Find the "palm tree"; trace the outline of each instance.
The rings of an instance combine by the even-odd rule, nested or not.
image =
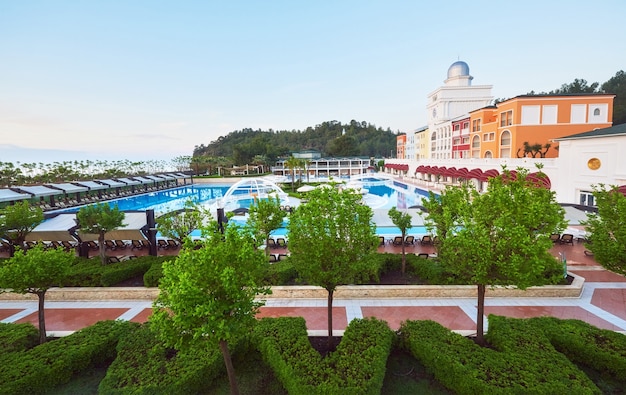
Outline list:
[[[295,173],[295,169],[299,167],[300,165],[300,160],[291,155],[284,163],[285,168],[290,169],[291,169],[291,188],[293,192],[294,187]]]

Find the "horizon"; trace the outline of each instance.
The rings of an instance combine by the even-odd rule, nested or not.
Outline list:
[[[67,160],[169,160],[182,155],[191,155],[195,146],[209,143],[236,130],[302,130],[333,119],[345,124],[352,120],[365,121],[378,127],[404,133],[426,125],[426,95],[443,85],[449,65],[460,59],[469,65],[474,85],[491,85],[494,99],[557,89],[577,79],[602,83],[613,77],[626,63],[625,43],[611,39],[620,35],[621,18],[626,12],[626,3],[612,0],[596,2],[591,10],[587,2],[527,2],[523,4],[498,4],[498,13],[488,19],[493,6],[481,0],[468,9],[466,2],[453,1],[427,5],[397,0],[388,2],[360,2],[354,0],[300,4],[279,1],[267,4],[247,1],[219,4],[191,1],[174,4],[147,1],[94,3],[30,1],[0,4],[0,48],[4,57],[0,65],[0,162],[51,162]],[[574,29],[571,23],[585,15],[597,21],[591,29]]]

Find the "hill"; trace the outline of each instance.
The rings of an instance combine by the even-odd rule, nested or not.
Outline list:
[[[302,131],[297,130],[287,131],[268,131],[245,129],[232,132],[213,141],[207,145],[202,144],[194,148],[193,156],[222,157],[232,158],[235,165],[240,165],[252,162],[255,157],[261,156],[272,162],[278,157],[306,149],[315,149],[321,151],[324,156],[357,156],[378,157],[389,156],[396,148],[396,134],[388,128],[385,130],[369,123],[352,120],[349,124],[343,124],[337,121],[327,121]]]

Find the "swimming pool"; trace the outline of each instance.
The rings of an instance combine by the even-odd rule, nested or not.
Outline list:
[[[111,205],[115,205],[122,211],[146,210],[153,209],[157,217],[163,214],[183,208],[186,201],[190,199],[201,204],[207,204],[222,198],[233,184],[195,184],[162,191],[157,191],[129,197],[125,197],[105,202]],[[393,207],[403,209],[422,204],[422,198],[428,196],[428,192],[412,186],[393,180],[369,177],[359,181],[360,185],[369,192],[364,196],[364,202],[375,210],[387,210]],[[401,233],[397,227],[391,226],[377,226],[377,234],[391,237]],[[415,226],[408,231],[409,235],[419,236],[427,233],[424,226]],[[253,198],[238,200],[240,207],[248,207],[252,204]],[[273,232],[273,236],[278,237],[287,236],[285,226]],[[79,211],[79,206],[68,209],[60,210],[53,213],[70,213]],[[243,224],[245,217],[235,217],[234,220]],[[196,236],[200,236],[198,231]]]

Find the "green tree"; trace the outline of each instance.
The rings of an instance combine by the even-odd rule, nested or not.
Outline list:
[[[67,274],[75,258],[74,255],[61,249],[44,250],[43,245],[39,244],[27,251],[17,250],[15,255],[0,266],[0,288],[10,289],[14,293],[24,294],[28,293],[37,295],[38,301],[39,340],[42,345],[46,340],[45,311],[45,297],[47,290],[54,286],[59,286]]]
[[[256,240],[258,241],[263,240],[267,247],[271,232],[281,227],[284,217],[284,213],[280,206],[280,199],[276,196],[275,198],[261,199],[255,199],[254,203],[249,208],[249,217],[247,221],[248,226],[251,228]],[[266,248],[266,256],[270,253],[269,248]]]
[[[183,350],[201,342],[209,342],[219,348],[223,356],[233,395],[238,393],[236,378],[229,350],[229,346],[251,330],[256,321],[255,315],[262,303],[254,300],[258,294],[267,294],[269,290],[259,285],[262,271],[268,264],[264,254],[255,248],[251,236],[233,224],[227,226],[224,234],[214,232],[218,224],[213,222],[205,230],[208,238],[201,249],[183,248],[177,259],[163,264],[163,276],[159,284],[160,292],[154,304],[154,313],[150,319],[159,336],[168,346]]]
[[[77,214],[77,218],[79,225],[79,229],[84,233],[98,235],[99,253],[102,265],[107,263],[105,240],[106,233],[114,230],[122,226],[126,214],[118,209],[117,205],[112,207],[107,204],[95,204],[85,206],[80,209]]]
[[[290,169],[291,171],[291,186],[292,192],[294,189],[295,175],[295,171],[300,165],[300,161],[299,159],[294,157],[295,156],[290,156],[284,163],[285,168]]]
[[[395,207],[393,207],[389,210],[388,214],[395,226],[399,228],[401,232],[403,240],[404,241],[406,237],[407,230],[412,228],[411,222],[412,218],[410,214],[401,212]],[[406,267],[405,243],[403,241],[402,246],[402,264],[401,271],[405,275]]]
[[[26,201],[22,201],[6,207],[0,212],[0,235],[11,243],[12,247],[11,255],[16,247],[22,248],[27,234],[29,233],[45,219],[41,207],[32,206]]]
[[[301,205],[290,216],[288,227],[290,260],[301,277],[310,284],[321,286],[328,292],[328,341],[332,343],[332,313],[333,295],[338,285],[349,284],[367,276],[371,271],[369,265],[371,255],[375,253],[378,243],[378,238],[375,233],[375,226],[372,222],[372,209],[360,203],[362,196],[350,189],[339,191],[334,184],[332,188],[319,188],[309,192],[309,201],[305,204]]]
[[[564,276],[561,264],[548,252],[551,247],[550,234],[559,233],[565,228],[564,211],[556,201],[554,192],[541,187],[527,179],[528,170],[518,169],[516,176],[504,168],[503,174],[495,178],[491,178],[486,192],[482,194],[467,184],[460,187],[448,186],[438,197],[431,193],[424,205],[428,211],[427,227],[436,229],[440,242],[438,254],[441,265],[458,280],[476,285],[478,294],[477,331],[477,342],[484,343],[484,299],[486,286],[515,286],[521,290],[531,286],[557,282]]]
[[[617,187],[609,187],[601,184],[595,187],[593,192],[598,209],[598,213],[592,213],[588,215],[588,220],[583,223],[586,227],[586,229],[589,234],[587,248],[593,252],[595,260],[605,268],[614,272],[626,275],[626,225],[626,198],[623,193],[619,191]]]
[[[604,83],[602,84],[601,88],[602,92],[616,95],[613,106],[613,125],[616,125],[626,123],[626,74],[623,70],[619,70],[614,76]]]
[[[180,244],[184,244],[189,235],[196,229],[200,229],[207,220],[211,218],[211,214],[201,206],[191,200],[187,200],[184,204],[184,209],[168,213],[158,218],[157,221],[159,232],[168,238],[177,240]]]

